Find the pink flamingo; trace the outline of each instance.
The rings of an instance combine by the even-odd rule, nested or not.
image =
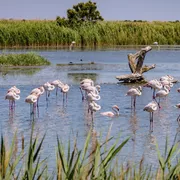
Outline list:
[[[119,116],[119,107],[117,105],[113,105],[112,108],[113,112],[109,111],[100,113],[101,115],[111,117]]]
[[[160,105],[160,98],[166,97],[168,95],[170,91],[170,88],[167,84],[166,86],[165,84],[164,89],[159,90],[156,94],[156,98],[159,97],[159,100],[158,104],[159,108],[161,108]]]
[[[30,104],[30,113],[31,115],[34,114],[35,108],[36,107],[36,102],[37,102],[38,96],[37,94],[31,94],[26,97],[25,102]],[[33,105],[33,107],[31,108],[31,105]],[[32,109],[32,110],[31,110]]]
[[[154,130],[153,129],[153,115],[154,111],[156,111],[158,107],[158,105],[156,101],[151,101],[153,102],[148,103],[144,108],[143,110],[149,112],[150,114],[150,129]]]
[[[49,95],[50,97],[50,91],[54,90],[55,88],[55,86],[50,84],[49,82],[46,82],[43,86],[46,92],[46,100],[47,102]]]
[[[67,100],[67,94],[70,88],[68,84],[65,84],[58,86],[61,87],[61,91],[63,94],[63,103],[64,101],[64,96],[66,93],[66,102]]]
[[[16,86],[12,86],[8,91],[9,93],[9,91],[13,91],[17,94],[20,94],[20,88],[19,90]]]
[[[131,96],[131,109],[134,104],[134,108],[135,108],[136,102],[136,97],[141,95],[142,93],[142,87],[140,86],[137,88],[134,87],[128,90],[126,96]],[[134,98],[134,103],[133,101]],[[133,102],[133,105],[132,104]]]
[[[160,81],[162,81],[166,80],[172,82],[174,79],[174,77],[169,75],[164,75],[166,76],[162,76],[160,79]]]
[[[37,108],[40,106],[38,104],[40,96],[45,92],[45,90],[43,86],[38,87],[40,88],[36,88],[32,90],[30,94],[34,94],[38,97],[37,100]]]
[[[89,103],[88,108],[91,112],[92,119],[93,121],[93,116],[94,112],[99,111],[101,108],[102,107],[93,101]]]
[[[13,104],[15,108],[15,100],[19,100],[20,98],[20,96],[13,91],[8,91],[5,97],[5,99],[8,99],[9,101],[9,109],[13,109]]]
[[[173,87],[173,83],[167,80],[162,80],[164,81],[160,81],[163,86],[168,85],[169,87]]]
[[[153,90],[153,99],[155,99],[155,92],[157,88],[158,90],[162,89],[163,86],[162,85],[157,79],[153,79],[155,80],[151,80],[145,85],[143,86],[146,87],[151,87]]]
[[[56,89],[56,95],[57,97],[57,93],[59,85],[60,84],[64,85],[63,84],[60,80],[55,80],[51,82],[51,85],[54,85]]]

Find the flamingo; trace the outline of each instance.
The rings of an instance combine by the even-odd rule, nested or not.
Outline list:
[[[61,87],[61,91],[63,94],[63,102],[64,100],[64,94],[66,94],[66,102],[67,100],[67,94],[70,88],[68,84],[64,84],[58,87]]]
[[[101,106],[96,103],[93,101],[89,103],[88,108],[91,112],[92,119],[93,121],[93,112],[99,111],[101,108]]]
[[[9,91],[13,91],[17,94],[20,94],[20,88],[19,90],[16,86],[12,86],[8,91],[9,93]]]
[[[173,83],[167,80],[164,80],[160,81],[163,86],[168,85],[169,87],[173,87]]]
[[[151,80],[145,85],[143,86],[146,87],[151,87],[153,90],[153,99],[155,99],[155,92],[157,88],[158,90],[162,89],[163,86],[162,85],[157,79],[153,79],[155,80]]]
[[[112,108],[112,109],[114,112],[109,111],[100,113],[101,115],[111,117],[119,116],[119,107],[117,105],[113,105]]]
[[[30,110],[30,114],[34,114],[35,107],[36,101],[37,103],[38,95],[36,94],[31,94],[27,96],[25,100],[25,102],[30,104]],[[31,109],[31,105],[33,105],[33,106]],[[32,112],[31,110],[32,109]]]
[[[132,102],[134,106],[135,109],[136,100],[136,96],[140,96],[142,93],[142,87],[140,86],[137,88],[134,87],[128,90],[126,96],[131,96],[131,109],[132,107]],[[134,103],[133,103],[133,99],[134,99]]]
[[[5,99],[8,99],[9,101],[9,108],[13,109],[13,103],[15,108],[15,100],[19,100],[20,98],[20,96],[13,91],[8,91],[5,97]]]
[[[164,89],[159,90],[156,94],[156,98],[159,97],[159,103],[158,104],[159,108],[161,108],[160,105],[160,98],[165,97],[169,94],[170,90],[170,88],[167,84],[166,86],[165,84]]]
[[[174,77],[169,75],[164,75],[166,76],[162,76],[160,79],[160,81],[168,80],[168,81],[172,82],[174,79]]]
[[[55,86],[56,90],[56,95],[57,97],[57,93],[59,85],[60,84],[64,85],[63,84],[60,80],[55,80],[50,83],[50,84]]]
[[[148,103],[144,108],[143,110],[149,112],[150,114],[150,130],[152,128],[153,130],[153,115],[154,111],[156,111],[158,107],[158,105],[156,101],[151,101],[153,102]]]
[[[30,94],[34,94],[37,95],[38,99],[37,97],[37,109],[39,105],[38,104],[40,96],[44,93],[45,90],[43,86],[38,87],[40,88],[36,88],[32,90]]]
[[[71,51],[73,49],[74,45],[76,42],[74,41],[72,41],[69,47]]]
[[[50,97],[50,91],[54,90],[55,88],[55,86],[50,84],[49,82],[46,82],[43,86],[46,92],[46,100],[47,102],[49,95]]]
[[[96,94],[92,92],[90,92],[87,94],[87,98],[88,102],[96,101],[100,100],[100,95]]]

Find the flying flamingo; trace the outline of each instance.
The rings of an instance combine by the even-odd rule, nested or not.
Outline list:
[[[91,112],[92,119],[93,121],[93,116],[94,112],[99,111],[101,108],[102,107],[93,101],[89,103],[88,108]]]
[[[155,80],[151,80],[145,85],[143,86],[145,87],[149,87],[153,89],[153,99],[155,99],[155,92],[157,88],[158,90],[162,89],[163,86],[162,85],[157,79],[153,79]]]
[[[119,116],[119,107],[117,105],[113,105],[112,108],[113,112],[109,111],[100,113],[101,115],[111,117]]]
[[[144,108],[143,110],[149,112],[150,114],[150,129],[154,130],[153,129],[153,115],[154,111],[156,111],[158,107],[158,105],[156,101],[151,101],[153,102],[148,103]]]
[[[27,96],[25,100],[25,102],[30,104],[30,113],[31,115],[34,114],[35,109],[37,100],[38,99],[38,95],[34,94],[31,94]]]
[[[142,87],[140,86],[137,88],[134,87],[128,90],[126,96],[131,96],[131,109],[132,107],[133,105],[135,109],[136,101],[136,96],[140,96],[142,93]],[[133,101],[134,98],[134,103]]]
[[[156,98],[159,97],[159,103],[158,104],[159,108],[161,108],[160,105],[160,98],[166,97],[169,93],[170,92],[170,88],[167,84],[166,86],[165,84],[164,89],[159,90],[156,94]]]
[[[50,97],[50,91],[54,90],[55,88],[55,86],[50,84],[49,82],[46,82],[43,86],[46,92],[46,100],[47,102],[49,95]]]
[[[5,97],[5,99],[8,99],[9,101],[9,109],[13,109],[13,105],[15,108],[15,100],[19,100],[20,98],[20,96],[13,91],[8,91]]]

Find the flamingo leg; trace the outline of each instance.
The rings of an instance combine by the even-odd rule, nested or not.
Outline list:
[[[131,97],[131,108],[131,110],[133,105],[132,104],[133,103],[132,96]]]
[[[153,99],[155,99],[155,87],[153,90]]]
[[[134,98],[134,108],[135,110],[136,102],[136,95]]]
[[[67,102],[67,92],[66,94],[66,104]]]
[[[84,95],[81,87],[79,87],[82,97],[82,100],[86,99],[84,97]]]
[[[56,89],[56,95],[57,97],[58,88],[57,86]]]
[[[153,130],[153,111],[152,113],[152,132]]]

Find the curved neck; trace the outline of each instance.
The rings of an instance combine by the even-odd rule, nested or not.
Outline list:
[[[115,115],[119,115],[119,112],[116,108],[112,107],[112,111],[113,110]]]

